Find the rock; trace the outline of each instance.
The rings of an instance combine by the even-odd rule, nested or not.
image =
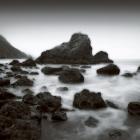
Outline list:
[[[76,33],[74,34],[73,34],[69,42],[63,43],[60,45],[50,50],[48,50],[42,53],[41,56],[36,59],[36,62],[42,64],[50,63],[51,64],[92,64],[108,62],[112,62],[113,61],[108,58],[108,55],[98,55],[103,53],[96,54],[95,56],[92,55],[92,51],[91,42],[88,36],[84,34],[80,33]]]
[[[126,72],[128,73],[125,73],[122,75],[123,77],[130,78],[134,76],[134,73]]]
[[[34,94],[34,92],[30,89],[26,88],[28,89],[24,89],[22,92],[25,94]]]
[[[85,121],[85,125],[89,127],[96,127],[99,122],[98,120],[92,117],[90,117]]]
[[[22,101],[27,104],[32,105],[37,105],[39,100],[38,99],[37,97],[31,94],[26,94],[25,96],[24,94]]]
[[[29,79],[25,76],[22,77],[16,81],[16,82],[11,85],[15,86],[33,86],[33,81]]]
[[[11,70],[14,72],[21,72],[23,70],[19,67],[21,66],[15,66],[11,67]]]
[[[104,108],[106,107],[106,103],[105,102],[101,96],[101,93],[90,92],[89,90],[85,89],[80,92],[75,94],[73,104],[74,107],[81,109],[97,109]]]
[[[0,89],[0,100],[6,100],[11,99],[15,99],[16,97],[14,94],[9,92],[4,89]]]
[[[44,67],[43,69],[42,67],[42,71],[41,69],[42,73],[44,73],[46,75],[58,75],[62,72],[63,68],[62,67],[58,68],[48,67]]]
[[[119,109],[119,107],[115,104],[112,102],[108,100],[106,100],[106,102],[107,106],[108,106],[115,109]]]
[[[59,80],[63,83],[83,83],[84,81],[84,77],[80,72],[79,70],[73,69],[67,69],[69,70],[65,70],[62,72],[61,73],[59,76]]]
[[[82,68],[87,69],[92,67],[89,65],[83,65],[79,68],[81,68],[84,69]]]
[[[61,97],[57,96],[53,96],[48,92],[43,92],[45,93],[40,93],[35,96],[39,99],[39,108],[41,112],[54,112],[60,109],[61,107]]]
[[[42,86],[40,89],[41,92],[47,92],[48,90],[49,89],[45,86]]]
[[[54,121],[66,121],[68,119],[67,116],[66,112],[54,112],[52,115],[51,119]]]
[[[68,87],[61,87],[57,88],[59,91],[68,91],[69,90]]]
[[[10,84],[10,80],[6,79],[0,79],[0,87],[7,86],[11,85]]]
[[[128,107],[128,112],[130,115],[139,116],[140,116],[140,102],[131,102],[129,103],[127,109]]]
[[[30,75],[39,75],[39,73],[37,72],[30,72]]]
[[[15,119],[18,119],[16,118],[21,119],[29,118],[30,116],[30,110],[29,106],[21,102],[17,101],[12,101],[10,102],[6,103],[8,104],[3,105],[1,109],[0,110],[0,114],[1,114],[8,117]]]
[[[140,65],[137,70],[137,72],[140,72]]]
[[[11,72],[6,72],[6,77],[14,77],[16,75]]]
[[[20,66],[20,62],[17,60],[13,60],[13,61],[9,63],[9,65]]]
[[[97,74],[104,75],[110,75],[110,76],[114,75],[118,75],[120,72],[120,71],[119,67],[114,64],[110,64],[106,66],[97,70]]]
[[[36,65],[35,61],[31,59],[29,59],[25,60],[25,61],[21,63],[21,66],[26,67],[36,67]]]

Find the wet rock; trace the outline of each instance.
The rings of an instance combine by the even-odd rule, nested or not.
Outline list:
[[[0,63],[0,67],[5,67],[3,66],[5,65]]]
[[[23,70],[19,67],[21,66],[15,66],[11,67],[11,70],[14,72],[21,72]]]
[[[69,90],[68,87],[61,87],[57,88],[59,91],[68,91]]]
[[[40,89],[41,92],[47,92],[48,90],[49,89],[45,86],[42,86]]]
[[[0,100],[6,100],[11,99],[15,99],[17,97],[12,93],[11,93],[4,89],[0,89]]]
[[[115,104],[112,102],[108,100],[106,100],[106,102],[107,106],[108,106],[115,109],[119,109],[119,107]]]
[[[128,112],[130,115],[139,116],[140,116],[140,102],[130,102],[128,105]]]
[[[80,33],[76,33],[74,34],[73,34],[69,42],[63,43],[60,45],[50,50],[48,50],[42,53],[40,57],[37,58],[36,62],[39,63],[44,64],[48,63],[55,64],[93,64],[98,63],[111,62],[113,61],[109,59],[107,53],[102,53],[104,52],[95,55],[95,56],[92,55],[92,51],[91,42],[88,36],[84,34]]]
[[[125,73],[121,76],[128,78],[130,78],[134,76],[136,74],[128,72],[126,73]]]
[[[39,100],[38,99],[37,97],[31,94],[26,94],[25,96],[24,94],[22,101],[27,104],[33,105],[37,105]]]
[[[88,69],[92,67],[89,65],[83,65],[79,68],[86,69]]]
[[[110,75],[110,76],[114,75],[118,75],[120,72],[120,71],[119,67],[114,64],[110,64],[106,66],[97,70],[97,74],[104,75]]]
[[[37,72],[30,72],[30,75],[39,75],[39,73]]]
[[[20,73],[21,74],[25,74],[23,75],[29,74],[29,72],[24,70],[23,69]]]
[[[29,59],[25,60],[25,61],[21,63],[21,66],[26,67],[36,67],[36,65],[35,61],[31,59]]]
[[[10,80],[6,79],[0,79],[0,87],[7,86],[11,85],[10,84]]]
[[[54,121],[66,121],[68,119],[67,116],[66,112],[54,112],[52,115],[51,119]]]
[[[16,75],[14,73],[10,72],[6,72],[6,77],[10,77],[8,78],[13,77]]]
[[[84,77],[80,72],[79,70],[73,69],[67,69],[69,70],[65,70],[62,72],[61,73],[59,76],[59,80],[63,83],[83,83],[84,81]]]
[[[61,97],[57,96],[53,96],[48,92],[43,92],[45,93],[40,93],[35,96],[39,99],[39,108],[41,112],[54,112],[60,109],[61,107]]]
[[[44,67],[43,69],[42,67],[42,71],[41,69],[42,73],[44,73],[46,75],[58,75],[62,72],[63,68],[62,67],[58,68],[48,67]]]
[[[140,65],[137,70],[137,72],[140,72]]]
[[[13,60],[13,61],[8,64],[10,65],[19,66],[20,64],[21,63],[17,60]]]
[[[97,126],[99,122],[96,118],[90,117],[85,121],[85,125],[89,127],[96,127]]]
[[[87,71],[84,69],[79,69],[81,73],[85,73]]]
[[[22,92],[25,94],[34,94],[34,92],[30,89],[26,88],[28,89],[24,89]]]
[[[11,85],[15,86],[33,86],[33,81],[29,79],[25,76],[22,76],[21,78],[16,81],[16,82]]]
[[[106,103],[105,102],[101,96],[101,93],[90,92],[89,90],[85,89],[80,92],[75,94],[73,104],[74,107],[81,109],[97,109],[104,108],[106,107]]]
[[[23,103],[23,102],[16,101],[12,101],[10,102],[6,103],[8,104],[3,105],[1,109],[0,110],[0,114],[4,115],[5,116],[15,119],[19,118],[17,119],[23,119],[31,117],[30,116],[30,110],[29,106]]]

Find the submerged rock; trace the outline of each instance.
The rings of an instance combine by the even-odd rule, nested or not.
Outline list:
[[[66,112],[54,112],[52,115],[51,119],[54,121],[66,121],[68,119],[67,116]]]
[[[99,122],[96,118],[90,117],[85,121],[85,125],[89,127],[96,127],[97,126]]]
[[[89,65],[83,65],[79,68],[81,68],[84,69],[82,68],[87,69],[92,67]]]
[[[130,115],[139,116],[140,116],[140,102],[130,102],[128,105],[128,112]]]
[[[68,91],[69,90],[68,87],[61,87],[57,88],[59,91]]]
[[[79,93],[76,93],[74,97],[73,106],[80,109],[97,109],[104,108],[106,107],[106,103],[105,102],[101,96],[101,93],[90,92],[89,90],[85,89],[83,90]]]
[[[63,83],[83,83],[84,81],[84,77],[80,72],[79,70],[75,69],[68,69],[66,70],[65,70],[62,72],[61,73],[59,76],[59,80]]]
[[[108,100],[106,100],[107,107],[108,106],[112,108],[117,109],[120,108],[114,103]]]
[[[33,86],[33,81],[29,79],[25,76],[22,76],[22,77],[18,79],[15,83],[11,84],[14,86]]]
[[[134,73],[126,72],[128,73],[124,73],[122,76],[127,78],[131,78],[136,74]]]
[[[101,52],[97,54],[94,56],[92,55],[92,51],[91,42],[88,36],[84,34],[80,33],[77,33],[73,34],[69,42],[63,43],[60,45],[50,50],[48,50],[42,53],[41,56],[37,58],[36,62],[42,64],[48,63],[55,64],[88,64],[105,63],[103,62],[108,63],[113,62],[113,61],[109,59],[107,53],[103,52]]]
[[[97,74],[104,75],[112,75],[110,76],[114,75],[118,75],[120,72],[120,71],[119,67],[114,64],[110,64],[106,66],[97,70]]]

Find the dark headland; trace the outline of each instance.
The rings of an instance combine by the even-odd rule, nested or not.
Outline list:
[[[27,58],[27,55],[14,47],[1,35],[0,36],[0,59],[12,59],[16,58],[20,59],[23,58]]]

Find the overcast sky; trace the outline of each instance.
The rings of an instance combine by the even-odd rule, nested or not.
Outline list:
[[[93,54],[100,50],[107,51],[112,59],[140,59],[140,10],[139,3],[134,0],[133,3],[129,1],[122,0],[121,4],[116,2],[116,1],[112,4],[110,0],[107,0],[107,3],[103,3],[103,1],[80,1],[75,2],[74,0],[71,0],[71,2],[67,2],[62,0],[58,3],[58,1],[53,0],[52,2],[46,1],[31,1],[33,0],[24,1],[24,3],[20,0],[20,4],[16,0],[12,3],[6,2],[1,3],[0,12],[0,34],[6,37],[9,42],[17,48],[23,51],[36,57],[39,56],[42,51],[49,49],[64,42],[68,41],[73,33],[77,32],[81,32],[89,35],[92,43],[93,49]]]

